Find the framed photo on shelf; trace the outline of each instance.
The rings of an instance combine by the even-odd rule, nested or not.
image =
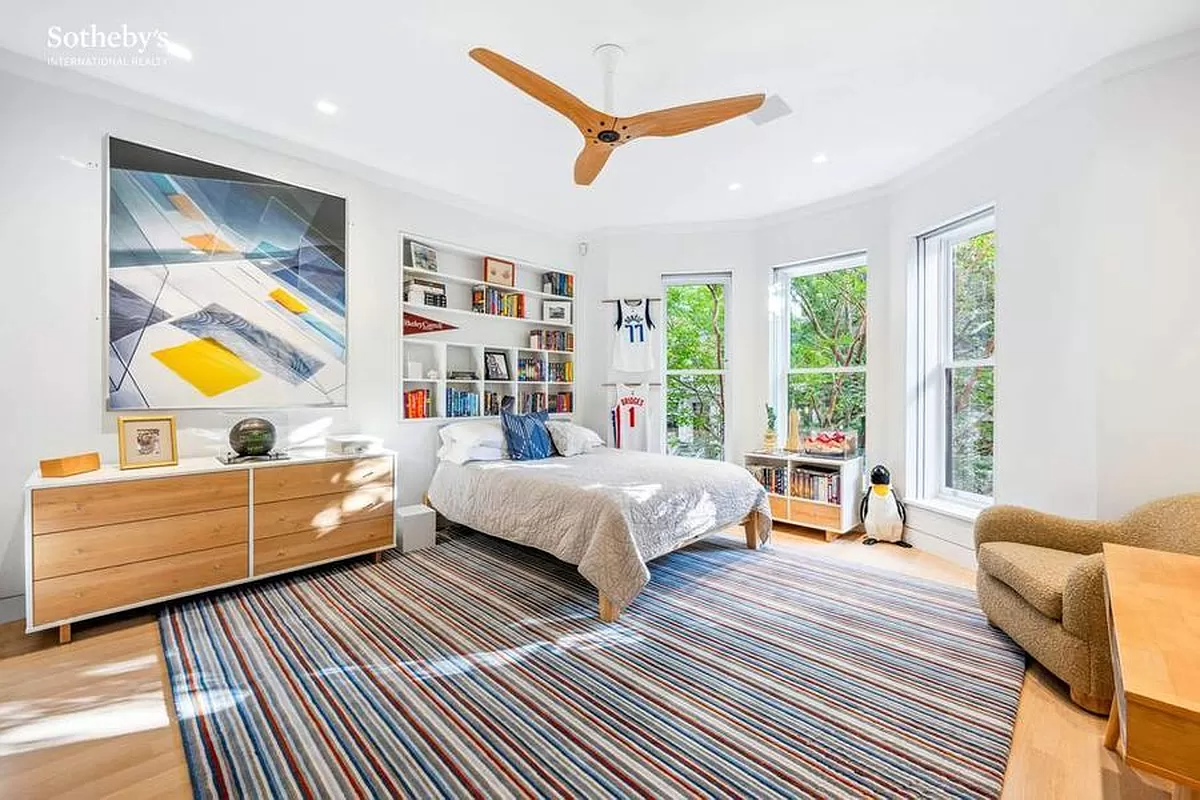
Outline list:
[[[507,352],[502,351],[484,350],[484,376],[486,381],[502,381],[506,382],[511,380]]]
[[[483,278],[485,282],[499,284],[510,287],[515,286],[515,263],[494,257],[483,257]]]
[[[572,324],[572,303],[565,301],[553,301],[547,300],[542,302],[542,321],[568,324]]]
[[[128,469],[176,465],[178,462],[175,417],[169,416],[138,416],[118,418],[119,463],[120,469]]]
[[[433,272],[437,272],[438,268],[437,261],[437,251],[433,248],[413,240],[409,240],[411,263],[412,268]]]

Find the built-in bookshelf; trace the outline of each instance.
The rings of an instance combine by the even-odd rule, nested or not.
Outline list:
[[[439,420],[498,417],[501,406],[510,401],[515,412],[543,410],[562,417],[575,412],[574,273],[416,235],[401,234],[401,300],[400,417],[404,420]],[[492,279],[485,279],[485,260],[498,259]]]
[[[746,453],[744,460],[745,466],[767,491],[773,520],[823,530],[828,541],[855,529],[859,523],[858,510],[862,492],[862,457],[839,458],[816,456],[784,451]]]

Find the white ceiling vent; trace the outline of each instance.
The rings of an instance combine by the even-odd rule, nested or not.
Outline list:
[[[771,94],[758,109],[746,115],[754,124],[761,126],[792,113],[791,107],[777,94]]]

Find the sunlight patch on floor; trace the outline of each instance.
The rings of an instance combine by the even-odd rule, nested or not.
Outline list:
[[[162,692],[154,691],[110,701],[94,707],[48,713],[39,712],[37,702],[10,704],[3,709],[4,719],[11,719],[10,715],[32,717],[28,720],[0,730],[0,757],[39,749],[57,747],[78,742],[124,735],[162,727],[171,724]]]

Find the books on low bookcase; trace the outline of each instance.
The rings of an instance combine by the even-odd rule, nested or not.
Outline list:
[[[785,451],[749,452],[744,457],[745,468],[767,489],[773,520],[821,530],[829,541],[858,528],[858,509],[862,494],[862,457],[838,458],[813,456]]]

